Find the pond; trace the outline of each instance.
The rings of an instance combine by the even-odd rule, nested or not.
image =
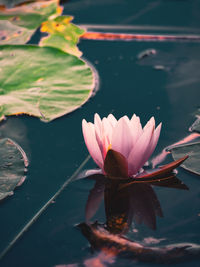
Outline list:
[[[84,142],[81,125],[83,119],[93,122],[95,113],[99,114],[102,118],[111,113],[118,119],[126,114],[130,118],[135,113],[140,117],[142,125],[146,124],[149,119],[154,115],[157,126],[162,121],[162,130],[154,156],[160,153],[166,147],[182,139],[191,133],[187,130],[195,120],[195,115],[200,106],[200,41],[181,40],[161,41],[87,40],[81,39],[78,47],[83,53],[83,57],[97,70],[99,87],[94,96],[80,108],[66,115],[47,123],[41,121],[37,118],[25,115],[8,117],[0,126],[1,137],[8,137],[15,141],[24,149],[30,161],[26,180],[22,186],[15,190],[14,195],[4,200],[0,206],[0,234],[1,238],[0,251],[4,250],[15,237],[48,200],[59,190],[66,180],[71,179],[82,163],[88,156],[88,151]],[[98,252],[91,250],[89,243],[80,230],[77,225],[85,221],[85,207],[89,192],[94,184],[93,180],[81,179],[68,184],[65,188],[32,225],[19,239],[1,260],[1,266],[7,267],[24,266],[74,266],[154,266],[156,263],[138,261],[129,257],[112,257],[106,258]],[[200,37],[200,5],[199,1],[176,0],[132,1],[72,0],[63,2],[64,9],[63,14],[74,16],[74,24],[83,25],[90,31],[137,34],[185,36],[195,35]],[[163,211],[163,217],[157,217],[156,231],[143,224],[134,223],[126,235],[130,240],[145,245],[159,247],[175,244],[193,243],[199,245],[200,241],[199,227],[200,223],[200,177],[182,168],[178,168],[178,178],[189,187],[189,191],[163,187],[153,187]],[[103,202],[92,220],[102,223],[106,221]],[[195,257],[183,262],[177,262],[175,266],[200,266],[200,260]],[[91,157],[84,165],[80,171],[97,168]],[[37,43],[40,38],[41,34],[38,30],[28,43]],[[170,153],[162,164],[167,164],[173,160]]]

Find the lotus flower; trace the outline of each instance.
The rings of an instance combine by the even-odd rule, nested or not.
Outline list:
[[[95,114],[94,119],[94,123],[88,122],[84,119],[82,123],[83,134],[86,145],[91,156],[96,163],[101,169],[104,174],[104,161],[106,157],[108,151],[111,149],[120,153],[124,156],[127,161],[128,165],[128,173],[129,177],[135,177],[139,173],[140,173],[143,166],[148,160],[152,154],[157,144],[159,138],[161,127],[161,122],[155,129],[155,120],[153,116],[143,128],[140,122],[140,118],[134,114],[130,120],[127,116],[124,116],[118,120],[111,114],[101,120],[100,116],[97,114]]]

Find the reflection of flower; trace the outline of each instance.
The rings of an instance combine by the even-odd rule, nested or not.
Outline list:
[[[128,163],[128,175],[131,176],[136,175],[141,168],[149,158],[153,152],[157,144],[159,138],[161,127],[161,122],[155,129],[155,121],[153,117],[149,120],[143,129],[142,128],[139,117],[134,114],[130,120],[127,116],[122,117],[117,121],[115,117],[111,114],[106,118],[101,119],[98,114],[95,114],[94,120],[94,124],[83,119],[82,125],[85,142],[89,152],[94,160],[100,168],[104,171],[104,161],[108,150],[112,148],[114,150],[122,154],[126,159]]]

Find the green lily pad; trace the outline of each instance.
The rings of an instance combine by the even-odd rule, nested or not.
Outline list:
[[[54,0],[50,0],[52,1],[47,1],[31,3],[9,9],[3,8],[0,9],[0,44],[23,44],[27,42],[33,34],[37,28],[41,25],[42,22],[46,20],[51,16],[55,15],[56,16],[62,12],[62,9],[58,5],[58,1]]]
[[[43,121],[50,121],[73,111],[85,103],[91,95],[95,85],[93,73],[90,67],[82,60],[74,56],[57,49],[49,47],[41,47],[30,45],[22,45],[18,46],[10,45],[0,46],[0,119],[8,115],[27,114],[39,117]]]
[[[81,56],[82,54],[77,47],[77,44],[79,41],[80,36],[84,34],[85,31],[77,26],[71,23],[71,20],[74,18],[71,16],[59,16],[54,19],[43,22],[41,28],[41,32],[45,32],[49,34],[47,37],[43,37],[38,45],[43,46],[49,46],[58,48],[66,52],[77,56]]]
[[[15,187],[20,186],[24,181],[26,177],[25,174],[26,168],[28,165],[28,160],[25,153],[20,146],[10,139],[6,138],[2,139],[0,139],[0,200],[1,200],[13,194],[13,189],[14,191]]]
[[[9,21],[0,20],[0,44],[23,44],[27,42],[29,40],[32,35],[34,31],[33,30],[29,30],[25,28],[20,27],[16,25],[14,25]]]
[[[186,155],[187,155],[190,157],[180,166],[187,170],[198,175],[200,175],[200,142],[196,142],[198,143],[193,143],[185,145],[178,146],[171,149],[172,155],[175,160]]]

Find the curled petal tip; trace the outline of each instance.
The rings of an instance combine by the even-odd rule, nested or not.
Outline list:
[[[94,116],[95,117],[101,118],[100,117],[98,113],[95,113]]]
[[[82,121],[82,126],[86,125],[87,123],[87,122],[84,118]]]
[[[153,115],[149,121],[155,126],[155,119]]]
[[[162,121],[156,128],[154,132],[154,133],[158,135],[158,139],[159,138],[161,129],[162,127]]]

